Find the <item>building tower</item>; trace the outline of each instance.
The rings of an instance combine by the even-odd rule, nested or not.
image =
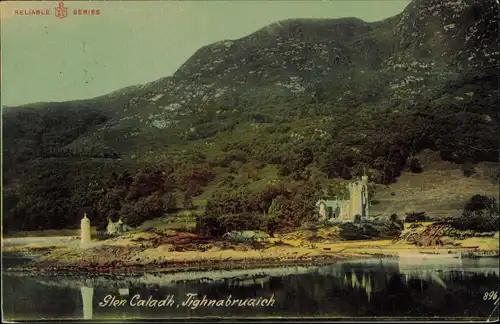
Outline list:
[[[369,213],[368,212],[369,201],[368,192],[368,175],[367,177],[365,169],[363,175],[361,178],[361,186],[362,186],[361,190],[362,190],[361,194],[361,198],[362,212],[361,216],[364,217],[368,217]]]
[[[362,205],[362,185],[360,181],[355,181],[357,182],[350,183],[348,187],[349,189],[349,194],[350,198],[349,203],[349,218],[352,220],[357,215],[363,216]]]

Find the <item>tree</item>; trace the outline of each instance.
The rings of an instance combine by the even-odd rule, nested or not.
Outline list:
[[[498,231],[499,227],[499,215],[498,204],[495,198],[479,195],[473,195],[464,206],[462,215],[452,222],[453,227],[464,230],[471,230],[484,232],[493,231]]]
[[[475,168],[473,162],[469,160],[466,160],[462,165],[461,163],[460,168],[464,176],[468,177],[472,176],[475,172]]]
[[[272,202],[269,208],[269,215],[271,218],[280,219],[284,217],[287,209],[287,205],[289,204],[288,200],[282,195],[280,195],[272,200]]]
[[[264,215],[265,217],[270,206],[270,204],[269,204],[265,201],[260,201],[259,203],[259,207],[262,211]]]
[[[176,209],[177,207],[177,200],[175,196],[171,193],[167,193],[163,198],[163,203],[167,211],[172,211]]]
[[[469,212],[483,210],[487,209],[488,211],[493,212],[494,212],[496,207],[496,202],[495,198],[490,197],[482,195],[476,194],[471,197],[467,202],[464,207],[464,212]]]
[[[409,163],[410,171],[413,173],[419,173],[423,172],[423,167],[419,159],[414,157],[410,159]]]
[[[149,220],[163,216],[164,210],[163,199],[157,196],[150,196],[141,198],[134,202],[129,203],[124,205],[120,211],[120,216],[127,219],[127,224],[131,226],[137,226],[143,222]]]
[[[347,187],[344,183],[337,181],[336,181],[329,184],[326,190],[327,196],[330,199],[337,198],[342,200],[344,199],[348,199],[349,193]]]
[[[192,198],[187,192],[184,196],[183,203],[183,208],[187,210],[189,210],[193,208]]]
[[[412,213],[407,213],[405,217],[405,222],[421,222],[428,221],[429,219],[427,216],[425,212],[410,212]]]

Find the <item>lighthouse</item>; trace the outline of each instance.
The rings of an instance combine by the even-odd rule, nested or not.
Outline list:
[[[90,221],[87,217],[86,213],[85,212],[84,217],[81,221],[81,238],[80,247],[82,248],[88,248],[91,242],[90,225]]]

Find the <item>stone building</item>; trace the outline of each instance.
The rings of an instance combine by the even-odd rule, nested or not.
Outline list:
[[[368,176],[362,176],[361,179],[350,183],[347,186],[349,193],[349,199],[345,200],[336,199],[334,200],[318,200],[316,204],[318,211],[320,221],[326,221],[330,220],[348,222],[353,222],[357,214],[361,219],[369,217],[368,180]]]
[[[112,220],[110,218],[108,221],[107,230],[107,234],[113,235],[116,234],[120,234],[124,232],[130,231],[132,228],[126,224],[122,221],[122,218],[121,218],[116,222],[112,222]]]

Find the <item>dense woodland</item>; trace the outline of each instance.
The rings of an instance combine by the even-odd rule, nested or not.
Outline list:
[[[292,128],[305,119],[298,118],[289,122],[263,122],[257,136],[250,134],[246,137],[225,136],[219,144],[218,153],[208,157],[202,152],[190,152],[155,162],[128,161],[116,152],[92,147],[80,147],[80,151],[64,147],[90,127],[107,122],[107,116],[90,110],[86,115],[79,115],[60,109],[56,114],[42,110],[18,112],[13,117],[7,114],[4,141],[4,186],[4,228],[31,230],[76,227],[84,210],[102,229],[110,218],[115,220],[122,215],[133,227],[145,220],[165,215],[181,208],[192,209],[191,198],[202,193],[205,186],[211,183],[217,186],[212,199],[208,201],[204,214],[197,217],[197,227],[200,232],[209,235],[220,235],[229,229],[258,228],[271,232],[294,228],[315,218],[314,203],[324,191],[319,180],[324,177],[350,179],[361,174],[365,168],[374,182],[388,184],[396,180],[399,174],[408,167],[414,172],[421,172],[421,163],[413,156],[424,149],[438,150],[443,159],[464,165],[464,176],[468,167],[479,161],[498,161],[498,115],[492,109],[494,102],[487,95],[497,80],[472,80],[478,96],[466,105],[416,105],[404,114],[381,114],[356,120],[345,114],[325,115],[319,118],[329,118],[322,129],[330,129],[329,136],[309,136],[293,142],[289,137],[289,131],[308,131],[308,126]],[[259,170],[269,164],[276,165],[283,180],[281,184],[268,186],[256,192],[247,189],[246,184],[258,179]],[[234,116],[232,123],[243,127],[249,125],[244,116]],[[335,196],[346,195],[340,188],[335,188],[331,194]],[[227,170],[228,174],[217,175],[220,170]],[[306,116],[312,121],[321,120],[313,116]]]

